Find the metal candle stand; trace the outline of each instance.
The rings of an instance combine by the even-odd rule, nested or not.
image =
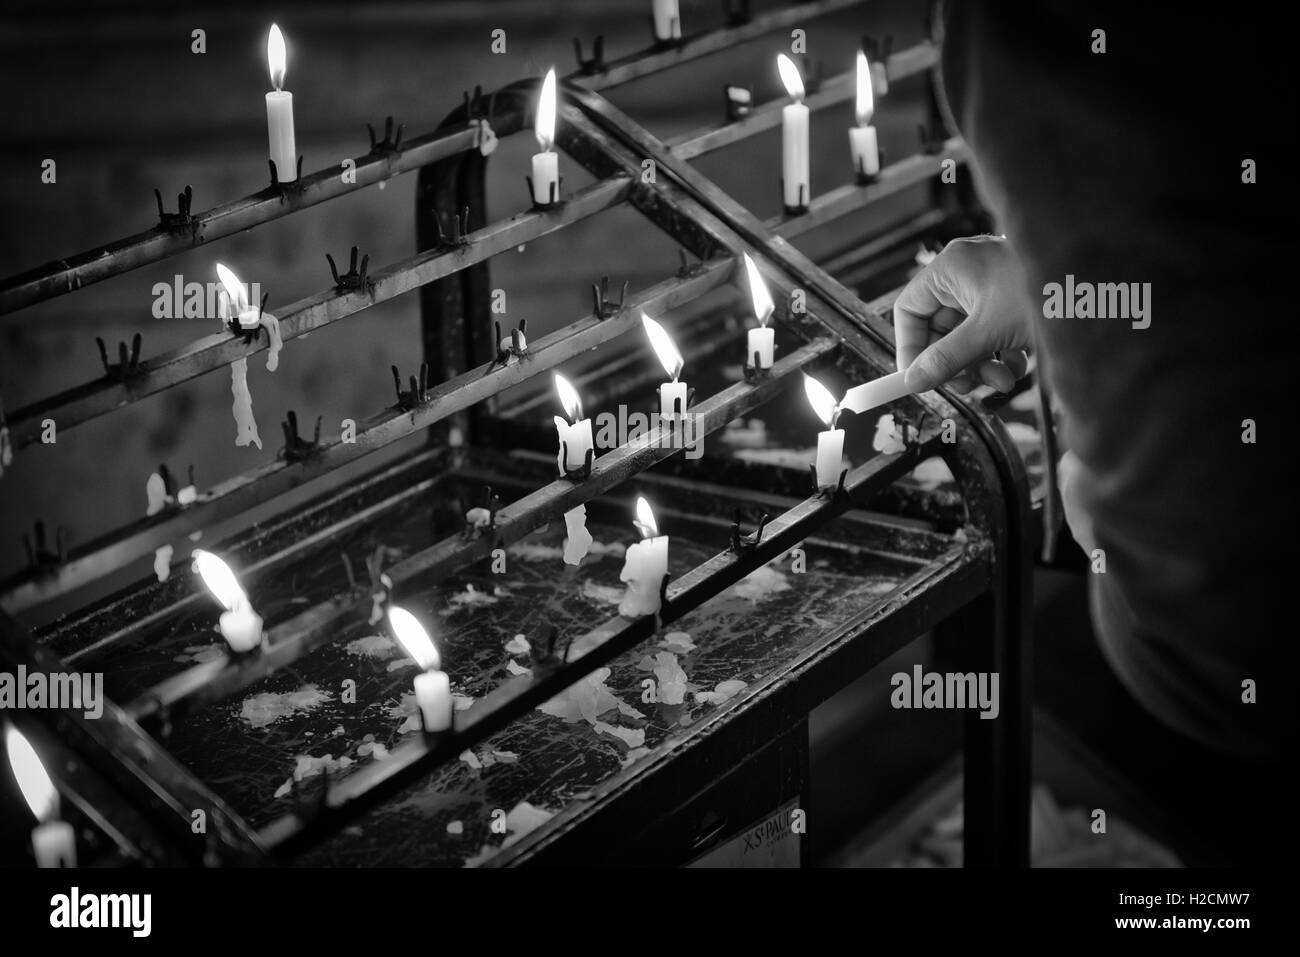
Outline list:
[[[417,463],[447,477],[453,456],[438,436],[453,416],[472,450],[488,458],[491,431],[511,423],[507,408],[493,409],[500,392],[635,330],[637,312],[681,309],[734,282],[736,260],[749,251],[773,292],[807,291],[808,314],[782,323],[793,341],[779,361],[688,406],[701,439],[783,394],[812,363],[836,362],[861,380],[893,370],[889,295],[863,304],[788,240],[935,176],[935,166],[904,159],[869,190],[835,190],[764,223],[699,173],[689,160],[780,125],[780,103],[760,104],[734,123],[662,142],[596,93],[853,5],[849,0],[815,0],[758,14],[729,2],[730,25],[608,63],[594,62],[559,86],[556,146],[595,180],[562,200],[557,183],[548,203],[499,223],[488,223],[478,92],[429,135],[371,141],[372,154],[357,160],[357,183],[342,184],[333,166],[285,184],[272,175],[272,189],[194,216],[184,208],[146,233],[0,281],[0,312],[12,311],[181,252],[417,168],[417,254],[367,277],[367,259],[341,275],[330,258],[333,287],[278,310],[285,343],[406,292],[420,290],[424,360],[406,390],[394,365],[395,404],[365,419],[355,443],[304,441],[290,413],[283,459],[218,484],[187,509],[139,520],[68,552],[60,529],[58,551],[47,551],[42,524],[26,542],[31,568],[0,584],[5,612],[29,608],[96,582],[197,528],[241,518],[244,527],[221,546],[267,568],[298,558],[298,538],[356,529],[358,511],[407,501]],[[310,807],[290,808],[255,828],[141,728],[219,704],[336,639],[346,626],[388,609],[394,590],[443,580],[636,478],[673,482],[699,497],[705,488],[664,443],[631,441],[555,478],[555,431],[536,430],[548,477],[490,513],[491,535],[465,536],[462,528],[387,565],[368,559],[369,590],[349,575],[350,589],[277,620],[253,654],[186,667],[122,705],[106,700],[102,720],[90,722],[76,712],[42,712],[61,732],[41,739],[61,766],[74,757],[68,790],[105,795],[98,803],[129,859],[199,864],[291,861],[408,787],[679,620],[903,477],[926,456],[942,456],[954,473],[964,506],[961,541],[942,528],[925,533],[902,588],[864,608],[840,631],[695,726],[672,731],[702,753],[768,737],[775,721],[794,720],[916,637],[943,626],[962,629],[960,669],[999,672],[1003,706],[998,722],[969,721],[965,738],[966,863],[1025,864],[1028,845],[1028,545],[1032,530],[1024,468],[1004,430],[960,397],[932,392],[899,402],[919,422],[925,413],[961,424],[951,445],[927,430],[898,454],[882,454],[841,473],[837,487],[802,497],[787,475],[788,498],[768,521],[769,488],[736,484],[728,497],[765,514],[753,533],[741,535],[739,518],[714,556],[660,583],[660,611],[633,621],[614,616],[582,635],[567,634],[562,658],[553,632],[537,669],[490,691],[451,732],[407,736],[380,762],[370,762],[329,783]],[[627,202],[680,245],[682,270],[613,304],[605,282],[593,290],[593,312],[531,344],[528,364],[495,365],[488,262],[493,256]],[[132,367],[130,387],[107,376],[9,415],[16,450],[37,443],[44,414],[70,428],[245,358],[239,341],[217,335]],[[0,613],[0,663],[59,671],[68,649],[146,637],[149,622],[165,621],[190,597],[148,582],[127,600],[138,614],[114,621],[89,607],[42,628],[41,639]],[[246,516],[251,509],[423,430],[431,445],[402,462],[322,496],[311,524],[286,516],[281,540],[269,544]],[[524,132],[539,84],[532,78],[492,94],[493,136]],[[527,862],[587,833],[560,816],[502,853],[509,862]],[[658,760],[603,786],[590,811],[606,815],[636,782],[656,780]],[[934,47],[924,43],[889,56],[891,78],[921,74],[938,62]],[[851,78],[827,79],[807,105],[818,110],[852,96]],[[206,812],[211,842],[192,841],[193,810]],[[640,183],[641,162],[649,157],[661,171],[658,183]],[[716,309],[677,329],[708,330]],[[114,786],[94,791],[100,773]]]

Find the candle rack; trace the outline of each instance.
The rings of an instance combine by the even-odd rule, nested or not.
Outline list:
[[[367,259],[340,276],[331,257],[332,288],[285,306],[278,316],[285,343],[411,291],[420,293],[425,360],[405,391],[394,366],[395,403],[357,422],[355,441],[300,438],[293,411],[284,424],[286,453],[274,463],[222,481],[184,509],[169,509],[66,550],[33,549],[33,567],[0,585],[0,656],[5,666],[61,672],[145,643],[186,615],[213,618],[211,601],[190,575],[140,583],[85,605],[34,633],[11,616],[77,592],[157,550],[224,521],[240,526],[215,547],[234,561],[253,600],[268,580],[328,551],[335,570],[340,542],[366,543],[369,588],[356,581],[345,549],[346,582],[332,593],[270,611],[260,648],[180,666],[88,721],[76,710],[50,710],[20,718],[69,803],[104,835],[110,863],[248,864],[289,861],[316,852],[344,829],[604,667],[609,667],[757,570],[815,539],[842,555],[890,556],[904,567],[893,588],[855,608],[839,625],[780,652],[754,683],[654,746],[653,757],[598,782],[591,795],[494,857],[492,863],[597,862],[630,846],[616,836],[632,805],[665,807],[718,760],[743,762],[759,737],[786,739],[816,705],[898,649],[935,628],[959,631],[961,669],[998,671],[1003,691],[998,721],[966,721],[966,861],[973,865],[1026,863],[1028,847],[1028,558],[1033,531],[1025,470],[1004,429],[974,403],[943,391],[893,403],[896,416],[925,425],[905,448],[845,470],[830,497],[761,468],[734,482],[735,464],[717,463],[710,474],[685,468],[665,424],[588,459],[580,473],[555,478],[554,432],[545,451],[537,429],[515,424],[497,397],[639,327],[638,313],[680,311],[697,319],[680,325],[685,340],[734,352],[734,338],[719,338],[709,297],[746,288],[740,254],[748,252],[779,301],[801,289],[808,310],[782,318],[792,342],[770,367],[719,388],[690,408],[700,440],[769,405],[807,370],[832,364],[860,381],[892,371],[891,294],[864,302],[789,242],[835,220],[934,180],[946,159],[965,161],[965,146],[957,139],[884,168],[868,186],[849,184],[821,194],[796,214],[762,221],[697,171],[688,161],[778,126],[780,103],[763,104],[724,126],[662,142],[597,92],[862,2],[825,0],[759,15],[737,14],[725,27],[605,64],[600,58],[560,85],[556,146],[595,178],[557,205],[487,224],[477,96],[452,112],[436,132],[405,141],[388,135],[356,162],[356,184],[342,184],[335,167],[305,176],[274,198],[261,193],[153,230],[0,282],[0,314],[22,308],[405,172],[419,169],[416,255],[367,273]],[[616,616],[561,638],[553,625],[533,670],[490,687],[442,733],[402,736],[382,759],[326,776],[318,797],[263,809],[237,811],[169,750],[191,720],[340,641],[344,628],[369,622],[394,600],[477,567],[580,506],[628,514],[615,500],[629,484],[657,492],[668,520],[716,531],[719,550],[665,576],[659,614],[631,619]],[[488,264],[494,256],[621,205],[629,205],[682,246],[682,269],[610,303],[607,281],[593,287],[593,312],[527,344],[528,362],[499,362],[501,335],[490,314]],[[133,365],[129,381],[113,375],[21,408],[8,417],[16,453],[38,440],[42,417],[71,428],[262,351],[262,339],[221,333]],[[463,512],[424,546],[390,553],[367,537],[373,522],[490,486],[490,535],[466,534]],[[922,462],[936,456],[949,465],[961,500],[953,521],[928,523],[887,520],[867,511]],[[250,510],[419,432],[430,436],[428,446],[254,525]],[[492,94],[493,135],[523,132],[539,83],[528,79]],[[885,69],[895,83],[935,65],[935,49],[924,43],[890,56]],[[849,74],[827,79],[805,101],[815,111],[852,95]],[[649,827],[636,848],[638,862],[685,853]],[[887,234],[896,245],[935,225],[936,209]],[[751,534],[741,535],[737,503],[763,518]],[[519,437],[515,453],[493,452],[485,436]],[[190,825],[196,809],[207,815],[209,837],[195,840]],[[644,158],[656,162],[657,183],[640,181]],[[466,425],[455,443],[444,428],[453,419]],[[936,423],[959,423],[953,441]]]

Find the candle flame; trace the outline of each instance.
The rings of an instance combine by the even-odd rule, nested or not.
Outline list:
[[[864,52],[859,51],[857,55],[856,72],[856,113],[857,125],[861,127],[869,124],[874,112],[874,100],[870,68]]]
[[[267,47],[267,55],[270,74],[272,83],[276,91],[281,91],[286,73],[287,61],[286,47],[283,35],[278,25],[273,23],[268,34]]]
[[[743,253],[744,261],[755,315],[761,326],[765,327],[774,311],[775,307],[768,289],[755,263],[747,253]]]
[[[830,428],[834,428],[834,422],[838,412],[838,406],[833,396],[827,388],[814,377],[804,374],[804,384],[806,394],[817,416]]]
[[[536,112],[535,134],[542,152],[549,152],[554,144],[557,106],[556,97],[556,80],[554,67],[547,72],[542,85]]]
[[[219,603],[229,612],[248,605],[247,597],[230,567],[217,555],[197,548],[193,553],[193,562],[192,569],[199,574],[210,591]]]
[[[437,669],[440,663],[440,658],[435,646],[420,622],[409,612],[398,606],[392,606],[388,612],[389,623],[396,638],[405,650],[424,671]]]
[[[641,316],[643,325],[654,351],[661,364],[675,382],[678,378],[684,366],[684,359],[667,331],[656,321],[648,317],[642,311]]]
[[[234,309],[237,316],[249,308],[249,301],[244,286],[237,276],[228,267],[218,262],[215,269],[230,302]]]
[[[567,417],[575,424],[583,418],[581,400],[576,390],[566,378],[557,373],[554,377],[557,392]]]
[[[793,61],[786,54],[779,54],[778,59],[778,68],[782,81],[790,96],[798,103],[802,103],[805,95],[805,88],[799,72]]]
[[[636,508],[636,517],[634,523],[644,538],[652,538],[658,535],[658,526],[653,512],[650,505],[644,497],[638,497]]]
[[[37,820],[43,822],[56,815],[58,807],[58,792],[34,749],[24,736],[15,727],[9,726],[6,733],[6,747],[10,764],[22,794]]]

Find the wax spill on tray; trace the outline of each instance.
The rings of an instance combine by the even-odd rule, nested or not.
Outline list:
[[[244,700],[241,709],[241,718],[253,728],[263,728],[278,720],[288,717],[298,712],[309,711],[331,699],[329,692],[323,691],[314,684],[309,684],[293,692],[280,694],[269,692],[254,695]]]

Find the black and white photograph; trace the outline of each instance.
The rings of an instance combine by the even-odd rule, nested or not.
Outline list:
[[[693,884],[696,870],[859,871],[833,894],[859,893],[872,931],[906,919],[994,920],[1040,944],[1074,934],[1247,945],[1296,856],[1294,605],[1297,494],[1293,419],[1296,101],[1290,16],[1265,4],[1174,6],[1092,0],[197,0],[11,0],[0,15],[6,109],[0,159],[0,864],[25,891],[0,911],[12,927],[193,943],[196,927],[177,899],[212,894],[233,917],[241,897],[387,914],[415,870],[686,871],[681,891],[716,908],[814,890],[809,878]],[[585,907],[548,883],[467,875],[434,883],[424,942],[502,894],[578,921]],[[664,894],[628,888],[624,906],[645,912]]]

